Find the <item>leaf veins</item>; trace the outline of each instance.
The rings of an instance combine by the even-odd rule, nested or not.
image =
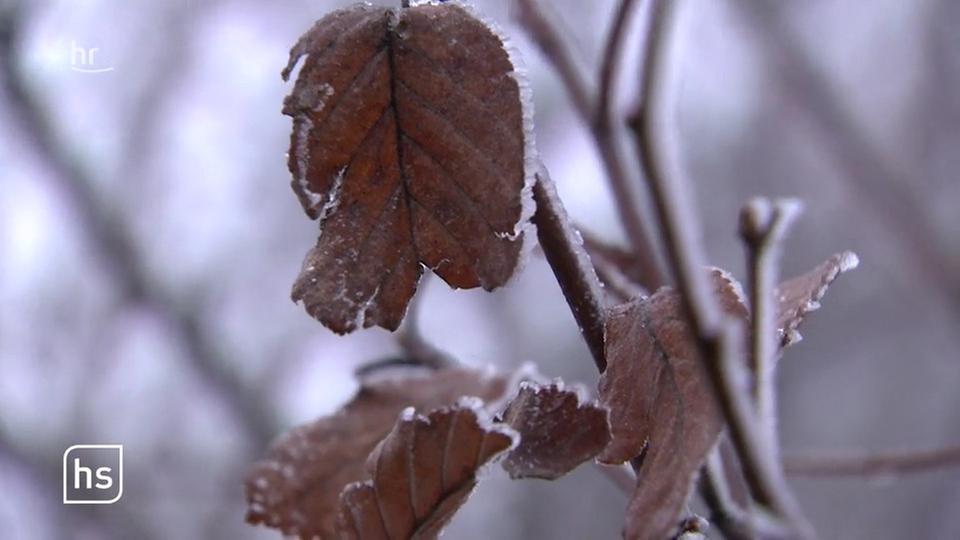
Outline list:
[[[669,287],[651,296],[638,298],[609,310],[605,327],[605,341],[608,366],[599,383],[599,400],[610,409],[612,441],[598,458],[605,463],[634,462],[637,466],[637,486],[629,504],[625,533],[626,538],[660,539],[668,536],[675,528],[696,474],[707,454],[715,444],[723,426],[723,419],[702,366],[694,339],[687,326],[680,296]],[[856,255],[846,252],[832,257],[810,272],[784,282],[777,288],[778,326],[782,347],[798,342],[796,329],[810,311],[816,309],[829,284],[842,272],[857,267]],[[724,271],[713,268],[711,275],[715,295],[727,316],[744,321],[748,316],[740,284]]]
[[[512,400],[501,416],[501,421],[516,430],[521,435],[520,444],[503,460],[503,466],[513,479],[530,477],[554,480],[569,472],[585,461],[593,458],[605,448],[611,439],[607,410],[593,402],[584,402],[579,392],[574,389],[565,388],[561,380],[548,385],[526,382],[522,383],[517,397]]]
[[[390,431],[401,411],[408,407],[429,410],[453,404],[462,396],[473,396],[492,402],[502,399],[513,385],[506,377],[479,370],[451,368],[420,376],[387,379],[362,386],[353,399],[335,414],[293,429],[274,443],[267,458],[253,465],[247,474],[246,489],[248,508],[246,519],[253,524],[261,523],[278,529],[285,534],[308,538],[335,538],[335,522],[342,490],[349,484],[370,478],[364,467],[364,461]]]
[[[369,457],[371,480],[348,486],[342,494],[338,519],[338,531],[342,538],[362,540],[417,539],[436,538],[455,512],[466,500],[476,483],[478,469],[499,454],[516,445],[517,435],[510,428],[492,423],[478,400],[463,400],[455,406],[437,409],[425,416],[417,415],[412,407],[405,410],[391,432]]]
[[[454,288],[482,287],[490,290],[506,283],[517,265],[522,238],[526,142],[520,87],[513,66],[500,37],[461,6],[451,3],[394,9],[361,5],[334,12],[317,22],[295,45],[283,75],[286,79],[301,57],[307,55],[291,95],[285,100],[283,112],[294,118],[289,160],[293,188],[309,217],[320,220],[321,236],[306,257],[291,294],[314,317],[339,334],[374,325],[396,330],[426,265]]]

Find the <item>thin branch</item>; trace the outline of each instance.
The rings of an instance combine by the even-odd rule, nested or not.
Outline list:
[[[190,365],[200,377],[227,405],[227,409],[235,415],[240,427],[258,449],[266,447],[275,432],[275,420],[263,407],[259,398],[245,388],[212,337],[207,334],[202,321],[195,310],[186,310],[176,301],[159,290],[158,284],[137,251],[136,243],[129,233],[131,229],[119,212],[102,201],[95,191],[95,182],[88,172],[67,153],[53,124],[44,112],[48,109],[35,98],[35,94],[25,81],[18,62],[19,22],[11,15],[0,20],[0,68],[2,72],[5,95],[15,116],[19,122],[21,135],[36,151],[51,170],[53,178],[75,208],[84,231],[126,297],[150,307],[166,322],[184,346]]]
[[[622,272],[620,268],[608,260],[591,253],[590,256],[594,264],[595,269],[606,291],[612,296],[614,301],[618,303],[625,302],[634,298],[647,296],[648,292],[640,286],[633,282]]]
[[[696,336],[698,348],[727,421],[732,439],[739,453],[746,477],[756,499],[788,522],[796,535],[811,538],[814,534],[787,486],[778,462],[774,459],[745,390],[746,375],[736,349],[740,333],[732,321],[725,320],[708,285],[703,244],[699,234],[700,229],[687,192],[688,187],[674,150],[675,127],[672,118],[671,88],[674,38],[676,2],[666,2],[658,5],[644,83],[644,100],[631,120],[640,158],[644,164],[672,272],[675,278],[692,332]]]
[[[608,118],[609,110],[598,115],[592,92],[559,33],[544,12],[544,6],[537,0],[517,0],[520,23],[538,46],[557,72],[573,103],[575,110],[586,125],[590,128],[612,189],[617,210],[627,236],[642,266],[644,278],[642,285],[652,291],[664,284],[662,273],[657,262],[656,249],[639,209],[643,207],[637,190],[640,186],[639,182],[633,181],[620,149],[613,122]],[[616,67],[617,57],[603,60],[611,71]],[[608,77],[606,92],[611,92],[613,72]]]
[[[780,523],[763,513],[745,510],[736,502],[728,483],[718,446],[709,455],[703,468],[699,486],[702,498],[712,512],[710,520],[723,534],[727,540],[750,540],[755,538],[774,539],[786,539],[791,537],[791,532]]]
[[[559,284],[598,369],[601,373],[607,368],[604,353],[604,308],[602,286],[584,248],[579,233],[571,227],[569,218],[556,193],[555,187],[545,167],[541,164],[533,190],[536,207],[532,222],[536,225],[539,242]]]
[[[637,486],[636,476],[632,468],[628,465],[606,465],[595,461],[594,466],[609,480],[619,489],[624,493],[629,495],[633,493]]]
[[[396,339],[408,360],[412,360],[415,364],[433,369],[441,369],[458,364],[457,360],[425,339],[420,328],[420,310],[423,300],[425,287],[430,281],[428,275],[424,275],[421,279],[418,293],[411,300],[402,326],[396,334]]]
[[[853,455],[789,456],[784,459],[784,465],[787,473],[795,476],[830,477],[853,476],[890,476],[950,468],[960,467],[960,445],[938,449],[909,452],[891,452],[857,456]]]
[[[754,529],[741,508],[734,502],[726,480],[718,449],[714,448],[710,453],[702,468],[701,476],[699,482],[699,491],[705,503],[711,510],[710,521],[719,528],[727,540],[749,540],[756,536]]]
[[[642,271],[636,258],[633,253],[618,246],[607,243],[601,240],[582,226],[575,224],[583,240],[583,245],[589,255],[600,278],[606,289],[620,302],[640,296],[646,296],[650,293],[638,283],[642,278]]]
[[[531,37],[557,72],[573,103],[575,109],[588,123],[592,120],[594,108],[593,92],[568,47],[545,11],[540,0],[517,0],[517,12],[518,22]]]
[[[615,90],[616,76],[620,70],[620,65],[624,50],[629,18],[637,4],[637,0],[620,0],[614,14],[611,28],[608,34],[602,57],[599,80],[598,99],[594,116],[594,123],[603,125],[604,130],[611,124],[614,116],[613,109],[613,99]]]
[[[774,454],[779,456],[779,447],[776,427],[777,411],[774,373],[779,347],[776,321],[777,313],[775,294],[778,281],[778,265],[781,252],[782,240],[801,208],[800,202],[793,199],[770,200],[758,197],[747,202],[741,210],[739,232],[747,249],[748,287],[751,306],[750,329],[750,357],[754,380],[754,399],[759,420]]]

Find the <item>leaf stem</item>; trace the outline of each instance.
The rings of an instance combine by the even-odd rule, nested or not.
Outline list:
[[[670,87],[675,40],[671,34],[675,28],[676,2],[658,3],[652,30],[650,57],[645,66],[643,99],[631,120],[640,159],[644,164],[670,266],[682,298],[686,315],[706,369],[724,413],[747,480],[756,499],[787,521],[798,536],[806,538],[815,536],[789,490],[781,471],[762,432],[746,391],[744,367],[736,350],[740,333],[734,322],[725,320],[713,295],[709,292],[704,250],[695,213],[687,193],[687,184],[673,150],[674,144],[668,138],[675,135]]]
[[[579,233],[573,228],[546,168],[541,164],[533,190],[536,211],[532,221],[536,225],[539,242],[554,273],[598,369],[602,373],[607,368],[604,353],[604,330],[603,289],[588,255],[584,249]]]

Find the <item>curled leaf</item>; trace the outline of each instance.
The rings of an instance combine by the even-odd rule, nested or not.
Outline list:
[[[447,3],[400,8],[377,7],[364,4],[336,11],[317,22],[295,45],[283,74],[286,79],[301,57],[307,55],[292,93],[285,99],[283,113],[294,118],[289,160],[293,188],[309,217],[320,220],[321,236],[307,255],[292,292],[293,300],[303,302],[308,313],[338,334],[375,325],[396,330],[426,265],[453,287],[493,289],[506,283],[517,266],[526,216],[524,200],[531,177],[525,164],[533,148],[525,126],[531,115],[524,112],[526,98],[501,37],[459,4]]]
[[[584,403],[578,390],[565,388],[561,380],[548,385],[523,382],[517,397],[512,400],[501,416],[501,421],[516,430],[521,436],[519,445],[503,460],[503,466],[513,478],[533,477],[553,480],[569,472],[582,463],[593,458],[607,446],[611,438],[607,410],[603,407],[591,402]]]
[[[776,296],[778,306],[777,323],[781,346],[785,347],[799,342],[802,338],[797,329],[809,312],[819,309],[821,300],[830,285],[840,274],[856,268],[859,263],[858,257],[852,252],[847,251],[833,255],[823,263],[806,273],[783,282],[777,287]]]
[[[605,331],[608,366],[599,383],[599,402],[609,407],[613,440],[600,456],[600,461],[607,463],[622,463],[639,457],[638,482],[628,508],[625,534],[627,538],[661,539],[667,537],[676,527],[696,473],[719,436],[723,424],[721,415],[684,316],[680,295],[665,287],[652,296],[638,299],[609,310]],[[738,284],[725,272],[715,268],[711,273],[715,293],[726,313],[742,320],[747,316]]]
[[[364,384],[352,400],[335,414],[293,429],[273,444],[267,458],[253,465],[247,474],[246,493],[248,508],[246,519],[252,524],[261,523],[278,529],[288,535],[297,535],[303,538],[333,538],[341,491],[349,484],[369,478],[364,466],[366,458],[390,431],[401,411],[408,407],[428,410],[453,404],[462,396],[474,396],[490,402],[501,400],[512,386],[507,377],[495,375],[490,371],[451,368],[422,375],[395,378]]]
[[[384,540],[403,538],[435,538],[459,507],[463,504],[477,482],[477,471],[487,462],[516,444],[517,436],[510,428],[492,423],[478,400],[463,400],[455,406],[438,409],[424,416],[415,413],[413,408],[405,409],[391,432],[369,458],[371,480],[352,484],[345,489],[341,498],[337,522],[339,537],[362,540]]]

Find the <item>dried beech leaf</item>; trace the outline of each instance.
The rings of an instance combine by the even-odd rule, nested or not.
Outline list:
[[[422,417],[411,408],[405,409],[391,432],[370,456],[372,480],[351,484],[343,493],[337,520],[339,537],[363,540],[383,540],[407,538],[435,538],[459,507],[463,504],[476,483],[478,469],[499,454],[513,447],[519,438],[512,429],[492,422],[477,399],[465,399],[455,406],[438,409]]]
[[[246,482],[246,493],[248,504],[247,521],[253,524],[261,523],[281,530],[284,534],[310,538],[334,538],[334,526],[341,492],[348,484],[370,478],[363,466],[367,456],[390,431],[401,411],[410,406],[423,410],[428,410],[453,404],[462,396],[475,396],[488,402],[495,402],[504,398],[513,384],[507,377],[480,370],[453,368],[422,375],[371,382],[362,386],[354,398],[335,414],[291,430],[274,443],[267,458],[251,466]]]
[[[524,160],[532,154],[527,89],[521,83],[501,37],[456,2],[391,9],[363,4],[333,12],[316,23],[295,45],[283,77],[287,78],[302,56],[307,55],[293,90],[284,103],[283,113],[294,118],[289,159],[293,187],[309,217],[320,220],[321,236],[307,255],[292,292],[293,300],[303,302],[308,313],[339,334],[374,325],[396,330],[426,265],[454,288],[496,288],[509,280],[518,262],[532,177]]]
[[[849,251],[834,255],[817,267],[802,275],[783,282],[779,285],[776,292],[778,305],[777,325],[782,348],[800,342],[802,338],[797,329],[809,312],[819,309],[821,300],[831,283],[841,274],[858,266],[859,262],[857,255]]]
[[[636,489],[629,504],[625,533],[626,538],[663,539],[675,529],[695,475],[722,430],[722,418],[685,319],[679,294],[665,287],[650,297],[638,299],[610,309],[605,329],[608,366],[599,383],[600,402],[609,407],[613,440],[599,458],[604,463],[621,463],[642,455]],[[724,310],[735,318],[746,319],[747,315],[739,285],[725,272],[714,268],[711,275],[716,294]]]
[[[521,435],[520,444],[503,460],[503,466],[513,479],[529,477],[555,479],[569,472],[585,461],[593,458],[605,448],[611,439],[607,410],[595,403],[584,403],[578,390],[565,388],[561,380],[548,385],[522,382],[518,396],[513,399],[501,416],[501,421],[516,430]]]

